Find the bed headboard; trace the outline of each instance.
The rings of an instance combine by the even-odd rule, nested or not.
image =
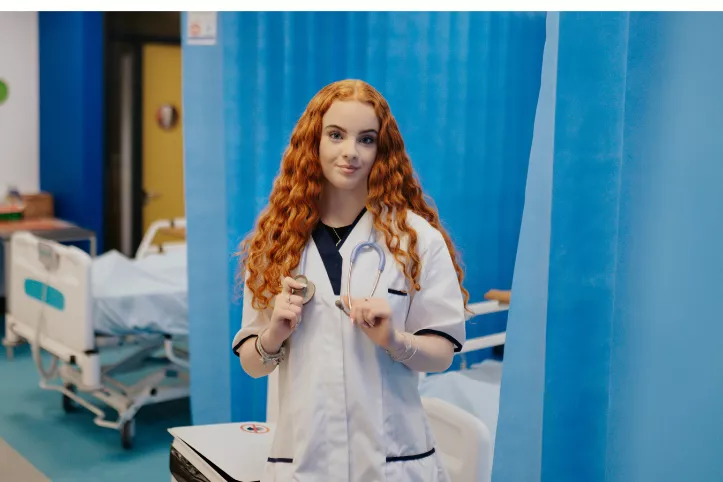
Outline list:
[[[42,337],[55,340],[76,351],[81,352],[94,349],[93,324],[87,321],[92,313],[91,295],[90,291],[91,259],[87,253],[78,248],[46,240],[27,232],[18,232],[12,236],[10,246],[11,251],[9,271],[9,298],[8,315],[31,329],[34,337],[35,330],[43,318],[44,324]]]

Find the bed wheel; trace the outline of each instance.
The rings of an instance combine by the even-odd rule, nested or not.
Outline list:
[[[124,449],[130,450],[133,446],[134,428],[135,428],[134,419],[126,422],[122,425],[120,430],[121,438],[121,442]]]
[[[62,399],[62,403],[63,409],[65,413],[72,413],[76,411],[77,407],[75,401],[71,398],[64,394],[63,393]],[[67,384],[65,386],[66,389],[75,393],[75,388],[73,385]]]

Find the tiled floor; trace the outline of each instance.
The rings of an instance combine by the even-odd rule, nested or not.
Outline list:
[[[142,408],[137,415],[133,450],[126,450],[121,447],[119,432],[94,425],[90,411],[81,409],[68,415],[63,411],[61,394],[38,387],[39,378],[29,348],[25,346],[15,350],[15,360],[6,360],[4,350],[0,348],[0,435],[11,448],[54,482],[75,482],[170,481],[169,462],[171,436],[166,432],[169,427],[190,425],[189,401],[171,402]],[[5,465],[0,455],[0,482],[16,482],[3,477]],[[34,480],[23,478],[17,482],[30,482]],[[47,367],[50,360],[44,360]]]

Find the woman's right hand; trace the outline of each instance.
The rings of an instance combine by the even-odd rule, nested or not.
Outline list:
[[[300,290],[306,286],[290,277],[287,277],[282,280],[282,291],[275,297],[273,313],[270,320],[269,327],[261,341],[265,351],[271,353],[278,352],[283,343],[295,330],[299,322],[303,304],[303,300],[301,296],[292,294],[292,290]]]

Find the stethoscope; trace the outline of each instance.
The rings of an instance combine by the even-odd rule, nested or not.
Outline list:
[[[347,277],[348,311],[346,309],[344,303],[339,299],[335,301],[335,306],[349,315],[352,311],[351,280],[352,270],[357,256],[360,251],[365,248],[372,248],[377,252],[379,259],[377,271],[372,289],[368,297],[373,297],[376,291],[378,283],[385,266],[386,257],[384,252],[378,244],[374,241],[362,242],[355,246],[350,256],[349,268],[347,273]]]
[[[376,276],[372,288],[368,297],[373,297],[376,291],[381,275],[384,271],[386,260],[386,256],[383,250],[376,241],[376,236],[373,227],[370,234],[371,241],[361,242],[356,245],[352,251],[350,258],[346,281],[349,308],[347,310],[344,303],[339,299],[335,301],[335,306],[349,315],[352,309],[351,292],[351,281],[353,266],[360,252],[366,248],[370,248],[377,252],[379,259]],[[302,289],[292,290],[292,294],[301,296],[304,304],[308,303],[313,297],[315,293],[315,285],[303,274],[298,274],[294,279],[306,286]],[[304,274],[306,267],[307,253],[310,245],[307,245],[302,253],[302,258],[300,264],[300,272]],[[301,315],[298,322],[301,323]]]

